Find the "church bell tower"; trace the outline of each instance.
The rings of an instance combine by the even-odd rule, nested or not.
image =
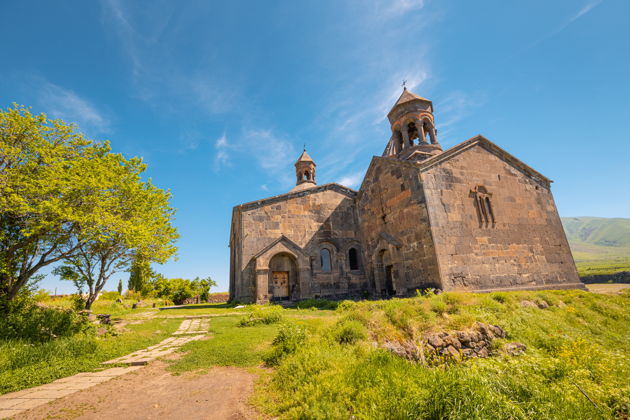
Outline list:
[[[441,153],[442,149],[437,140],[437,132],[434,121],[432,101],[410,92],[405,86],[403,92],[390,111],[387,116],[391,126],[392,136],[382,156],[387,157],[394,157],[402,160],[421,161]]]
[[[295,163],[296,173],[296,187],[293,188],[292,191],[296,191],[312,187],[316,185],[315,178],[315,171],[316,165],[311,157],[310,157],[307,152],[305,148],[303,152]]]

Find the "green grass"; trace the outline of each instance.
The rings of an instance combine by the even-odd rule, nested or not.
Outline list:
[[[630,271],[630,256],[624,258],[622,257],[613,259],[595,260],[576,260],[576,265],[580,276],[599,275],[608,275],[623,271]]]
[[[268,379],[258,386],[255,401],[267,415],[282,418],[334,419],[339,418],[372,419],[572,419],[627,418],[630,410],[630,335],[630,294],[607,296],[578,291],[546,291],[483,294],[446,293],[441,295],[397,300],[341,304],[337,312],[338,321],[310,331],[303,346],[293,353],[285,356]],[[407,361],[373,345],[387,341],[419,341],[424,332],[459,329],[471,326],[476,321],[500,325],[508,332],[508,339],[496,340],[494,357],[432,367]],[[341,325],[351,325],[362,323],[369,332],[369,337],[344,344],[337,336]],[[515,341],[527,344],[525,356],[511,357],[501,351],[502,344]],[[550,305],[548,309],[526,308],[520,304],[521,300],[545,301]],[[597,404],[598,409],[583,395],[580,388]]]
[[[204,303],[200,304],[186,305],[178,308],[161,310],[155,315],[159,317],[180,316],[209,315],[225,315],[228,313],[232,313],[236,314],[241,313],[245,313],[252,308],[251,307],[257,305],[247,305],[242,308],[235,308],[236,305],[225,303]]]
[[[630,219],[613,218],[578,217],[580,218],[561,218],[580,276],[613,274],[622,271],[630,271]]]
[[[138,324],[125,326],[128,331],[116,336],[108,336],[101,338],[80,334],[43,343],[35,344],[17,340],[0,340],[0,394],[18,390],[51,382],[57,379],[81,372],[94,370],[102,367],[100,363],[152,345],[171,335],[177,328],[182,320],[175,319],[154,319]]]
[[[278,324],[260,324],[254,327],[238,327],[240,317],[234,316],[214,317],[210,324],[210,332],[211,336],[208,340],[191,342],[181,349],[184,353],[182,358],[173,362],[170,368],[173,372],[179,372],[203,369],[207,369],[213,366],[232,366],[249,367],[258,365],[261,361],[264,353],[269,347],[279,328]]]
[[[244,315],[233,315],[213,317],[210,323],[210,336],[209,340],[191,342],[180,349],[183,353],[182,358],[173,362],[170,368],[173,372],[193,371],[207,369],[213,366],[230,366],[251,367],[259,365],[263,362],[263,358],[270,348],[271,343],[281,327],[282,323],[259,323],[252,326],[239,326],[249,317],[245,311]],[[335,316],[334,311],[323,311],[284,309],[283,314],[283,319],[296,323],[312,333],[318,331],[331,323]],[[223,311],[230,311],[229,307]]]

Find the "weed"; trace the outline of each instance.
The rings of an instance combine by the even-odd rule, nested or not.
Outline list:
[[[354,320],[341,321],[336,325],[332,332],[333,339],[340,344],[354,344],[362,340],[367,339],[367,330],[365,326],[359,322]]]
[[[253,306],[250,313],[246,316],[240,319],[238,326],[241,327],[247,327],[262,324],[271,324],[276,323],[282,320],[282,307],[274,305],[272,306]]]
[[[289,354],[295,353],[298,349],[306,340],[306,332],[303,328],[293,323],[288,323],[281,326],[279,331],[272,343],[272,348],[270,352],[263,357],[263,359],[268,366],[274,366],[278,364],[282,358]]]

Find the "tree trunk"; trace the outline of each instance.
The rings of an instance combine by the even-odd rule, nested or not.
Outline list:
[[[90,293],[89,293],[87,298],[85,302],[85,309],[87,310],[91,310],[92,305],[95,300],[96,297],[97,296]]]

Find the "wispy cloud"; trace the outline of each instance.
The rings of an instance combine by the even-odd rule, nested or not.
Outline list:
[[[248,129],[243,136],[243,142],[241,146],[241,150],[248,154],[268,176],[274,177],[277,180],[284,186],[291,185],[293,172],[291,169],[292,164],[296,157],[296,152],[294,147],[290,141],[276,134],[272,130],[266,129]]]
[[[386,18],[394,18],[423,8],[425,4],[425,0],[372,0],[371,3],[372,8],[377,15]],[[362,0],[362,5],[370,5],[370,1]]]
[[[461,121],[472,114],[477,108],[485,104],[486,100],[486,96],[482,93],[469,93],[461,91],[453,91],[435,103],[436,112],[439,112],[440,118],[436,120],[436,127],[438,131],[438,141],[445,147],[449,147],[466,139],[452,139],[449,137],[454,127]]]
[[[225,133],[216,140],[214,145],[215,149],[214,167],[217,170],[225,166],[230,166],[230,159],[229,150],[230,146],[226,135]]]
[[[583,16],[587,14],[603,2],[603,0],[591,0],[564,21],[557,27],[555,29],[534,41],[530,44],[526,46],[524,50],[528,50],[534,47],[542,42],[555,36],[564,30],[575,22]]]
[[[81,129],[89,131],[93,133],[101,133],[108,132],[110,128],[110,123],[103,113],[94,105],[89,101],[75,92],[44,80],[41,80],[36,83],[37,100],[47,114],[55,118],[59,118],[69,122],[76,123]]]
[[[211,61],[196,66],[184,65],[178,58],[177,54],[180,49],[178,31],[182,24],[182,11],[186,6],[177,2],[156,1],[150,7],[134,8],[134,4],[117,0],[102,0],[103,19],[106,27],[113,31],[124,53],[129,59],[131,76],[136,96],[163,111],[175,113],[180,112],[180,104],[195,103],[198,109],[210,114],[222,113],[231,109],[237,102],[238,92],[237,83],[233,83],[234,74],[218,74]],[[210,54],[203,54],[205,60],[211,60]]]
[[[364,177],[365,171],[361,170],[356,172],[348,174],[340,178],[338,182],[340,184],[355,189],[359,187]]]

